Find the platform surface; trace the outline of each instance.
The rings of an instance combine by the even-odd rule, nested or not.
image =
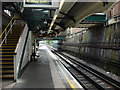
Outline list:
[[[46,52],[45,50],[41,50],[41,57],[37,59],[37,61],[30,63],[28,67],[27,68],[18,82],[18,84],[17,82],[14,86],[14,88],[54,88],[54,87],[51,74],[49,63],[49,57],[46,57]]]
[[[71,83],[73,87],[74,85],[74,88],[79,88],[79,86],[82,87],[79,85],[78,84],[70,74],[61,64],[58,59],[50,50],[46,45],[44,45],[40,47],[39,48],[37,52],[37,54],[40,56],[37,59],[37,61],[32,62],[28,65],[26,69],[22,75],[20,79],[18,79],[18,81],[10,86],[10,85],[4,88],[41,88],[39,89],[44,88],[49,88],[53,89],[56,88],[60,88],[64,89],[67,88],[71,88]],[[68,80],[69,78],[69,82]]]

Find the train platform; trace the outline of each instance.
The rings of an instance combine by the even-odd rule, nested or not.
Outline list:
[[[21,77],[16,83],[11,83],[3,88],[6,88],[4,89],[8,88],[12,88],[14,89],[19,88],[24,89],[25,87],[25,89],[29,88],[27,89],[34,88],[42,88],[40,89],[49,88],[53,89],[56,88],[60,88],[65,89],[65,90],[69,88],[71,90],[77,88],[75,89],[83,90],[82,86],[81,86],[69,72],[59,61],[58,59],[50,50],[46,45],[41,45],[43,46],[40,46],[37,52],[37,54],[40,56],[36,58],[36,61],[29,63],[29,64]]]

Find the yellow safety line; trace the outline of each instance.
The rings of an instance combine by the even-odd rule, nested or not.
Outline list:
[[[57,61],[57,64],[59,68],[68,82],[70,86],[73,90],[76,90],[74,86],[68,78],[64,71],[63,70],[58,63]]]
[[[0,36],[0,39],[4,33],[7,29],[11,22],[14,18],[16,16],[14,16],[6,27]]]

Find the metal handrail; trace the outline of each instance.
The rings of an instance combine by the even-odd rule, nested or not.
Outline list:
[[[11,29],[15,22],[15,20],[13,23],[13,24],[10,23],[14,20],[15,17],[15,15],[10,21],[9,23],[4,30],[0,36],[1,39],[3,35],[5,32],[5,34],[4,38],[0,44],[0,48],[1,47],[3,43],[6,39],[7,36],[12,29]],[[10,28],[7,33],[6,31],[11,24],[12,26]]]

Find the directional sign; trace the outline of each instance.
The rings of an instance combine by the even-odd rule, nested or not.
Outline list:
[[[40,5],[52,5],[51,0],[25,0],[25,4],[30,4],[28,5],[32,4],[30,5],[37,5],[35,4]]]
[[[64,37],[54,37],[53,39],[55,40],[64,39],[66,38]]]
[[[54,9],[58,8],[59,2],[58,1],[60,0],[24,0],[24,7],[38,8],[56,8]]]

